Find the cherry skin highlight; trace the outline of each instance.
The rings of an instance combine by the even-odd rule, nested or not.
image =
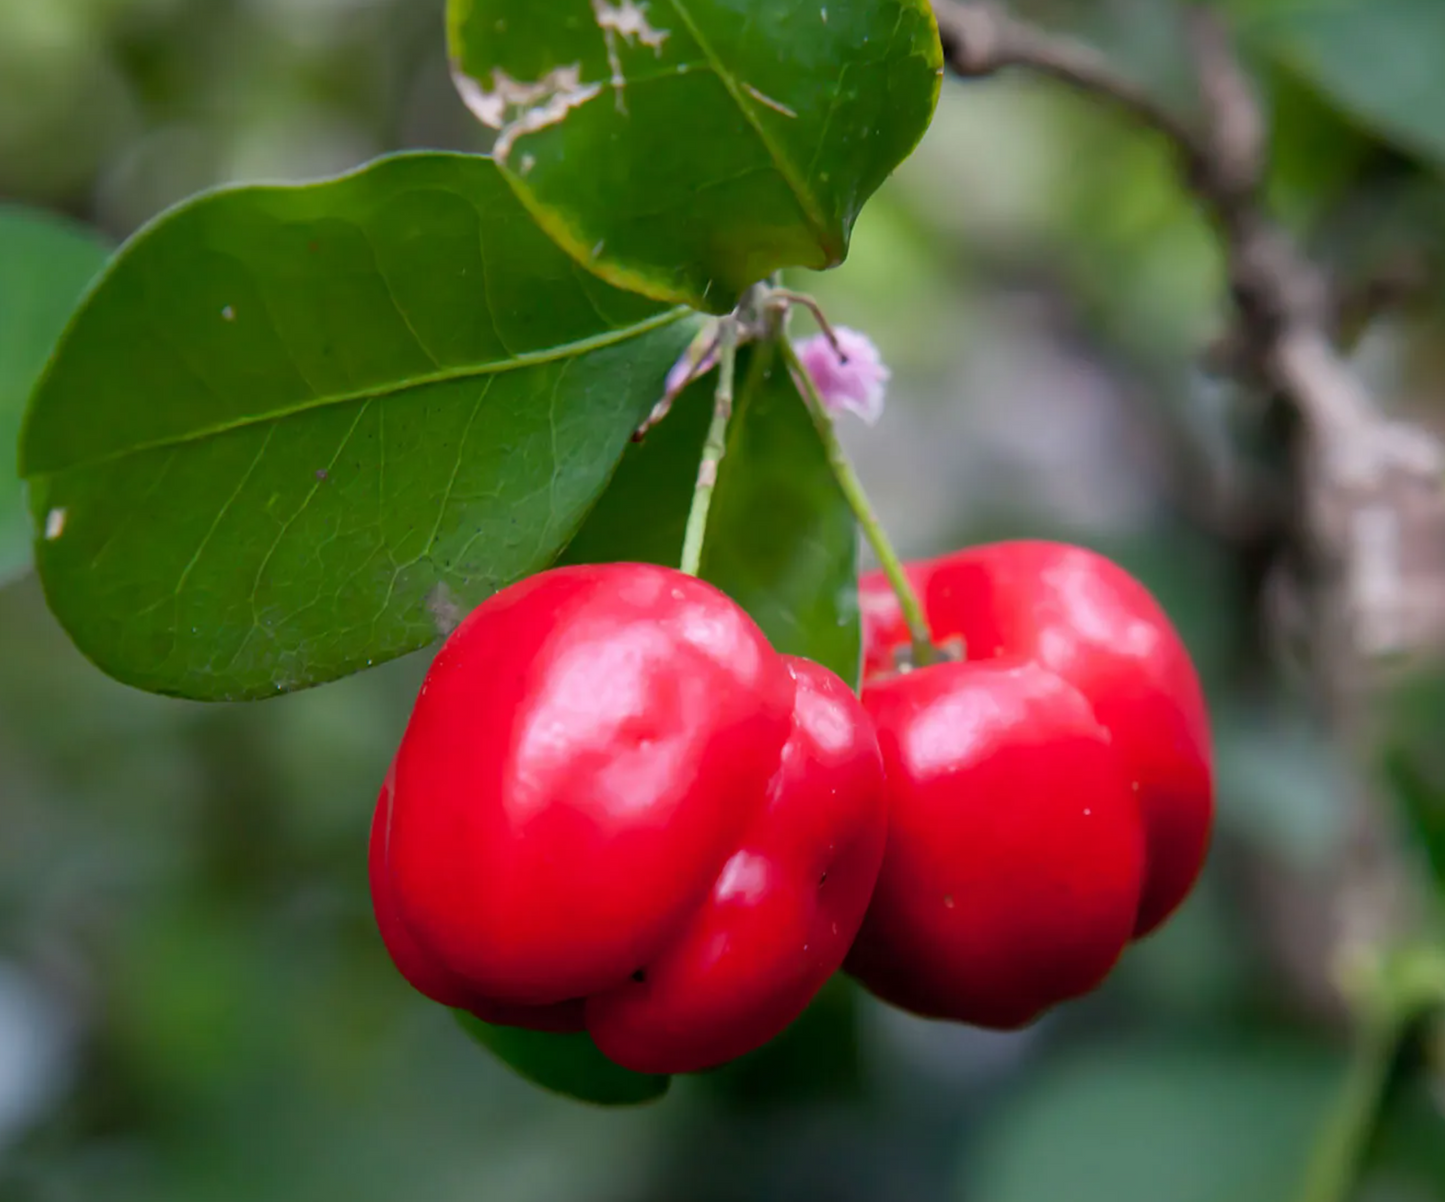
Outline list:
[[[554,569],[509,588],[478,607],[447,640],[427,675],[380,804],[372,849],[373,894],[383,935],[401,973],[428,996],[494,1021],[555,1030],[585,1025],[604,1053],[626,1068],[661,1073],[700,1070],[741,1054],[783,1031],[840,964],[872,890],[886,824],[880,756],[868,717],[841,681],[817,666],[777,655],[749,617],[719,590],[677,571],[648,565],[618,564]]]

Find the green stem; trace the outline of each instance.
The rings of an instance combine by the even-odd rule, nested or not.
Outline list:
[[[718,358],[719,376],[715,394],[714,412],[704,445],[693,498],[686,525],[680,567],[683,572],[695,576],[699,574],[709,512],[718,477],[719,465],[726,451],[727,430],[733,408],[736,367],[737,327],[731,319],[724,319],[719,330]]]
[[[800,384],[806,405],[823,445],[827,459],[837,482],[895,593],[909,630],[915,667],[930,664],[938,658],[922,605],[887,534],[878,518],[850,460],[837,435],[833,420],[817,391],[816,385],[799,358],[790,340],[785,336],[777,339],[785,360]]]
[[[1347,1202],[1354,1194],[1363,1161],[1388,1084],[1391,1068],[1406,1026],[1396,1014],[1365,1016],[1346,1075],[1310,1158],[1296,1202]]]

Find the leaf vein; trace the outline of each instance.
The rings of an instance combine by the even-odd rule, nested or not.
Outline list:
[[[517,353],[505,361],[449,369],[330,396],[319,396],[263,413],[252,414],[178,434],[151,439],[101,455],[33,470],[28,477],[34,478],[97,467],[146,452],[199,442],[235,431],[270,424],[319,409],[361,401],[382,400],[431,385],[483,378],[569,360],[661,329],[691,314],[693,310],[683,305],[631,325],[541,351]]]
[[[821,246],[826,247],[828,223],[819,208],[818,202],[768,134],[752,104],[748,102],[743,84],[726,68],[700,30],[683,0],[673,0],[673,7],[688,28],[701,51],[734,101],[741,114],[757,135],[777,171],[793,194],[803,215]]]
[[[141,611],[137,616],[143,616],[152,612],[167,600],[179,601],[189,578],[227,515],[239,499],[246,486],[263,460],[275,430],[274,426],[267,430],[256,453],[234,489],[221,507],[190,559],[179,575],[170,596]]]

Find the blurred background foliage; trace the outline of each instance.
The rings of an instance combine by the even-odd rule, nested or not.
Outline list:
[[[372,926],[363,865],[371,803],[425,665],[418,656],[322,689],[248,707],[186,705],[112,685],[71,650],[29,579],[0,590],[0,1193],[5,1202],[581,1201],[1263,1202],[1288,1196],[1343,1070],[1347,1035],[1330,977],[1335,891],[1352,793],[1373,769],[1329,741],[1305,696],[1270,665],[1259,603],[1258,547],[1214,520],[1184,461],[1238,466],[1244,401],[1197,367],[1227,302],[1218,248],[1158,142],[1056,87],[1012,77],[948,86],[931,136],[864,216],[847,266],[801,283],[880,343],[895,373],[890,409],[878,429],[846,431],[887,521],[908,554],[1023,533],[1067,537],[1111,552],[1150,583],[1188,637],[1212,696],[1218,740],[1220,832],[1202,888],[1164,933],[1133,950],[1104,992],[1012,1037],[914,1021],[836,983],[789,1036],[725,1071],[681,1082],[658,1107],[600,1112],[541,1095],[494,1063],[395,976]],[[120,238],[189,192],[227,180],[315,178],[395,147],[483,147],[445,75],[439,0],[0,0],[0,197],[47,207]],[[1427,269],[1445,251],[1445,5],[1436,0],[1228,0],[1272,114],[1274,205],[1319,257],[1350,282],[1395,266]],[[1409,1050],[1369,1156],[1370,1202],[1445,1199],[1440,1040],[1427,1029]],[[1407,851],[1445,871],[1445,688],[1429,680],[1402,698],[1379,758]],[[1437,424],[1445,389],[1445,277],[1424,270],[1408,304],[1369,324],[1354,353],[1361,371],[1405,410]],[[1020,11],[1090,38],[1183,109],[1191,105],[1178,13],[1167,0],[1037,0]]]

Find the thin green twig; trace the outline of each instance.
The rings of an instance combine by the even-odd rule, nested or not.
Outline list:
[[[1349,1067],[1305,1169],[1296,1202],[1347,1202],[1354,1195],[1390,1086],[1392,1073],[1402,1045],[1424,1016],[1445,1011],[1445,953],[1432,937],[1356,960],[1340,984],[1356,1017],[1356,1040]]]
[[[1355,1192],[1364,1157],[1376,1126],[1392,1065],[1406,1025],[1392,1017],[1367,1017],[1362,1023],[1344,1080],[1318,1136],[1295,1202],[1348,1202]]]
[[[735,321],[725,318],[720,325],[718,337],[718,381],[715,393],[714,413],[703,448],[693,498],[686,525],[680,567],[683,572],[695,576],[699,574],[711,503],[718,477],[720,463],[725,454],[728,425],[733,411],[738,332]]]
[[[838,438],[832,417],[823,403],[815,384],[787,337],[778,340],[783,357],[799,384],[809,413],[821,440],[832,472],[858,523],[874,552],[897,597],[910,633],[914,666],[921,666],[938,659],[923,608],[847,454]]]

